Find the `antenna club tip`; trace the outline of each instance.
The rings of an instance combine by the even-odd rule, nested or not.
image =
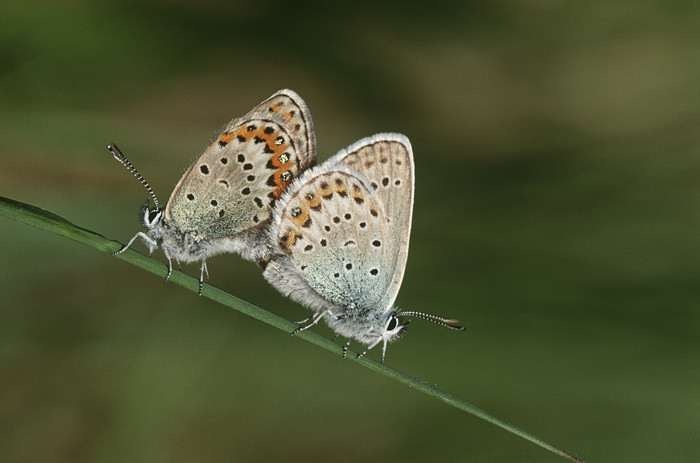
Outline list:
[[[107,149],[113,157],[117,158],[119,157],[123,157],[123,156],[117,145],[113,143],[110,143],[106,145]]]
[[[458,331],[464,331],[467,329],[463,326],[459,325],[456,324],[459,323],[459,319],[452,318],[454,319],[446,319],[444,320],[450,327],[451,328]]]

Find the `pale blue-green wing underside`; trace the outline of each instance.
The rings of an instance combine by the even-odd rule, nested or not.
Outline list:
[[[378,310],[391,280],[394,269],[388,261],[392,251],[389,247],[389,226],[383,209],[372,192],[369,183],[346,164],[325,164],[304,173],[294,184],[276,207],[271,227],[272,244],[278,255],[272,265],[280,265],[285,269],[277,275],[267,271],[268,280],[284,293],[302,302],[311,303],[319,297],[327,302],[336,315],[345,310],[357,312]],[[289,284],[290,280],[302,281],[314,293],[314,297],[294,292],[290,287],[301,287],[297,284]],[[283,276],[285,281],[276,281]]]
[[[363,139],[344,149],[326,162],[333,163],[341,162],[352,167],[366,178],[372,190],[385,212],[389,227],[389,233],[386,238],[388,248],[392,250],[387,256],[386,267],[392,269],[391,282],[381,302],[382,307],[387,308],[393,305],[399,291],[404,275],[408,254],[414,196],[414,163],[412,149],[409,139],[405,135],[394,133],[381,133]]]

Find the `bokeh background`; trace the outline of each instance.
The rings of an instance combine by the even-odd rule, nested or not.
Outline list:
[[[696,1],[609,1],[505,0],[474,2],[358,2],[303,5],[295,2],[83,1],[21,1],[0,5],[0,194],[41,207],[122,243],[139,230],[138,211],[146,192],[105,150],[106,143],[116,141],[165,201],[182,173],[221,126],[281,88],[293,88],[307,101],[315,121],[320,162],[359,138],[383,131],[401,131],[412,139],[417,165],[416,201],[410,255],[398,306],[460,318],[468,330],[461,334],[415,320],[406,337],[389,347],[386,363],[437,386],[590,462],[697,461],[700,451],[700,9]],[[406,461],[537,462],[564,460],[491,425],[86,246],[0,218],[0,460],[26,462]],[[292,320],[304,319],[309,312],[271,290],[256,267],[232,255],[210,260],[211,283]],[[197,265],[184,270],[197,276]]]

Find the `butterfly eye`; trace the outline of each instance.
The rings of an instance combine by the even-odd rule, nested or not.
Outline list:
[[[399,317],[396,313],[392,313],[389,318],[386,325],[384,334],[383,336],[386,340],[391,341],[398,339],[404,335],[406,331],[406,327],[408,324],[408,320],[402,322]]]
[[[151,223],[154,222],[158,215],[159,215],[160,211],[156,209],[157,210],[149,211],[149,220]]]

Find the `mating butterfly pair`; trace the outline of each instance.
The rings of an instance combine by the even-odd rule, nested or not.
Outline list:
[[[323,318],[337,334],[348,338],[343,354],[353,339],[368,347],[360,356],[383,341],[382,362],[388,342],[397,339],[404,333],[408,322],[403,317],[419,317],[459,331],[458,321],[412,311],[399,311],[393,305],[402,281],[407,259],[414,193],[414,163],[410,141],[401,134],[382,133],[358,141],[315,168],[316,146],[312,120],[306,103],[292,90],[280,90],[247,114],[230,122],[183,175],[163,210],[149,185],[114,144],[108,146],[110,151],[148,190],[150,198],[142,208],[142,222],[147,231],[137,233],[116,255],[126,250],[139,237],[152,251],[160,246],[168,260],[170,277],[173,259],[178,263],[200,262],[200,296],[207,272],[206,259],[220,253],[238,253],[245,259],[258,262],[264,269],[264,277],[282,293],[312,309],[314,313],[293,334],[314,325]]]

